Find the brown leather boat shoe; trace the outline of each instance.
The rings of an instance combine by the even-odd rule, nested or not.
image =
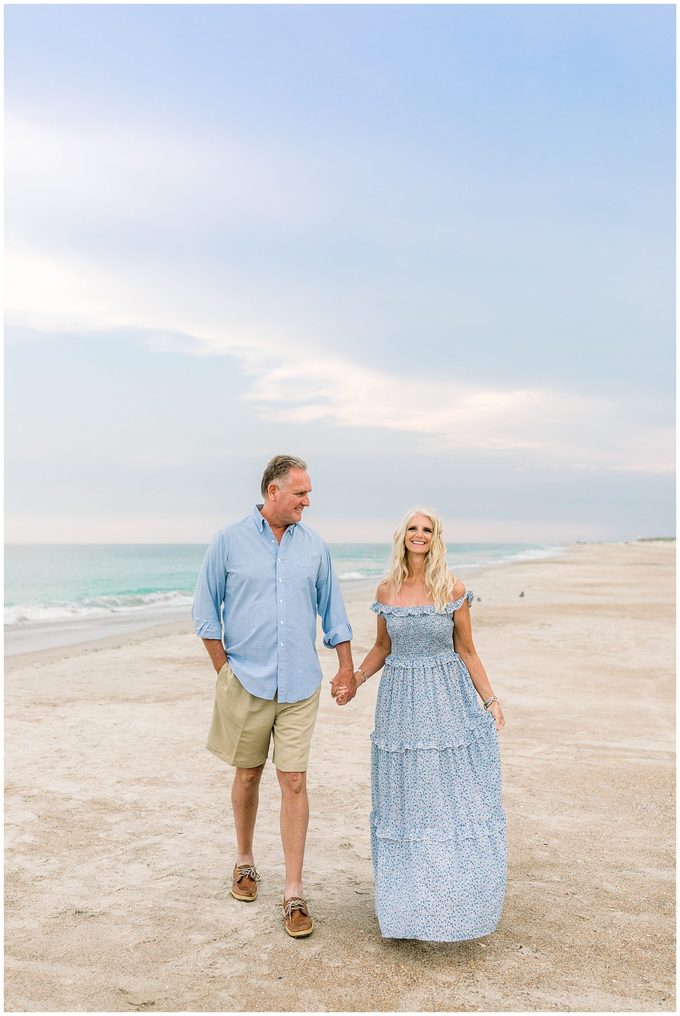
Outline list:
[[[254,866],[248,865],[235,865],[233,875],[231,891],[231,895],[239,901],[250,902],[255,900],[257,896],[257,882],[261,880]]]
[[[307,905],[304,899],[296,897],[291,898],[283,901],[284,928],[288,935],[297,938],[307,937],[312,933],[314,925],[313,921],[309,913]]]

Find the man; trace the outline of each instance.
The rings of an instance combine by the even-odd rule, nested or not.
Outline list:
[[[202,639],[218,675],[212,721],[207,748],[236,769],[231,794],[237,845],[231,893],[234,898],[247,903],[256,899],[258,876],[252,851],[261,776],[273,735],[273,758],[281,791],[281,833],[286,872],[283,905],[285,931],[294,938],[311,935],[314,924],[303,894],[302,871],[309,811],[306,784],[308,757],[318,707],[322,675],[315,646],[317,613],[321,616],[325,645],[337,649],[339,667],[330,689],[333,696],[343,687],[343,704],[357,694],[350,645],[352,634],[328,549],[318,535],[301,523],[302,513],[310,504],[311,483],[304,460],[280,454],[265,467],[261,485],[263,499],[245,519],[218,530],[207,551],[197,584],[193,608],[195,631]]]

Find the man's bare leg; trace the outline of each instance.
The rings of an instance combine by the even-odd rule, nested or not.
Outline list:
[[[303,897],[302,872],[309,815],[309,810],[305,772],[283,772],[277,769],[277,775],[281,790],[281,802],[280,825],[286,872],[284,898]]]
[[[259,789],[261,776],[264,768],[264,764],[255,768],[237,768],[235,772],[231,795],[237,843],[237,865],[254,865],[253,848],[253,839],[259,801]]]

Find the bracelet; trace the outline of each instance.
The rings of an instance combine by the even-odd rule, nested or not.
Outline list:
[[[497,697],[498,696],[494,695],[486,701],[483,701],[483,707],[486,709],[494,702],[498,701]]]
[[[363,678],[362,684],[366,683],[368,680],[368,676],[361,670],[359,669],[355,671],[355,675],[360,673]]]

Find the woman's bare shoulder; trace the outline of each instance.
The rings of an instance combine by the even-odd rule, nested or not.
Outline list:
[[[463,597],[466,593],[466,588],[463,582],[459,579],[454,579],[454,583],[451,589],[450,598],[454,601]]]
[[[377,586],[375,597],[376,602],[387,604],[390,604],[390,599],[391,589],[389,585],[385,580]]]

